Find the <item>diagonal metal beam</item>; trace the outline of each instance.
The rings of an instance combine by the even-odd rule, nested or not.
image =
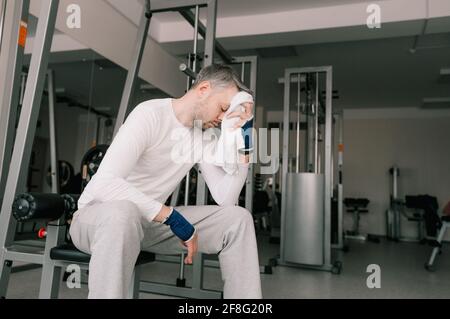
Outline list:
[[[135,47],[133,52],[131,64],[127,74],[124,90],[122,96],[114,130],[114,136],[115,136],[128,115],[130,106],[134,93],[135,86],[142,60],[151,20],[151,12],[150,1],[146,0],[146,5],[140,21]]]

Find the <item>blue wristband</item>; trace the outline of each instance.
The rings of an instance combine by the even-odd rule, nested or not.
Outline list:
[[[244,124],[241,128],[245,146],[244,150],[251,150],[253,147],[252,139],[253,123],[253,118],[252,118]]]
[[[170,226],[171,231],[179,238],[183,241],[188,241],[193,235],[195,231],[195,229],[192,224],[189,223],[179,212],[174,209],[173,209],[172,213],[164,223],[165,224],[169,226]]]

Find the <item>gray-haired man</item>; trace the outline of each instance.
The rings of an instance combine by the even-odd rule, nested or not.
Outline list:
[[[170,254],[179,253],[186,248],[188,252],[185,263],[192,263],[193,255],[198,251],[210,254],[218,254],[224,283],[224,298],[262,298],[257,247],[252,216],[247,210],[235,205],[247,176],[248,168],[248,155],[242,154],[238,175],[228,175],[221,168],[203,160],[201,153],[195,151],[194,130],[194,121],[201,121],[204,128],[216,127],[222,120],[231,100],[239,91],[247,90],[230,67],[218,65],[212,65],[201,70],[191,90],[179,99],[163,99],[146,101],[135,108],[120,129],[108,150],[98,170],[82,194],[78,203],[79,209],[74,215],[70,231],[73,242],[77,248],[91,255],[89,278],[89,298],[122,298],[126,296],[136,259],[141,250]],[[199,164],[200,170],[218,206],[202,206],[168,207],[163,204],[195,163]],[[172,138],[175,129],[185,150],[193,161],[176,161],[171,154],[173,149],[180,141]],[[229,117],[240,117],[237,127],[247,123],[253,113],[253,103],[246,103],[245,110],[232,113]]]

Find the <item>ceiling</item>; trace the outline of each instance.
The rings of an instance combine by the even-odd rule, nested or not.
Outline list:
[[[262,14],[295,10],[322,7],[329,6],[350,4],[367,2],[367,0],[289,0],[218,0],[217,13],[218,18]],[[182,19],[178,13],[168,12],[164,13],[159,13],[155,15],[155,19],[162,22],[182,21]],[[137,1],[142,2],[142,0],[134,0]],[[204,13],[200,16],[204,17]]]
[[[260,58],[258,78],[258,102],[270,111],[282,108],[283,89],[278,82],[286,67],[332,65],[334,69],[334,88],[339,91],[340,98],[335,102],[335,106],[341,108],[396,107],[420,107],[422,99],[450,96],[449,87],[449,77],[438,76],[441,68],[450,68],[450,17],[430,20],[427,25],[427,31],[432,34],[419,35],[423,32],[424,20],[413,20],[385,24],[381,30],[370,30],[366,27],[358,26],[292,32],[281,34],[249,35],[245,36],[220,38],[220,43],[235,56],[256,55]],[[52,54],[50,62],[57,71],[57,87],[65,87],[67,91],[86,104],[94,97],[93,106],[115,110],[119,101],[125,75],[124,70],[106,61],[90,49]],[[218,16],[259,14],[269,12],[335,5],[337,0],[280,0],[276,1],[262,0],[220,0]],[[180,57],[191,50],[192,43],[187,41],[160,43],[166,50]],[[360,0],[340,0],[338,4],[349,4],[367,2]],[[145,96],[150,98],[159,96],[157,91]],[[108,0],[122,5],[122,0]],[[416,49],[415,54],[411,53],[411,49]],[[127,18],[133,21],[132,15]],[[140,15],[138,9],[135,14]],[[92,81],[91,74],[95,75]]]
[[[396,38],[307,45],[258,49],[237,50],[230,53],[234,56],[259,55],[258,83],[258,104],[269,110],[281,110],[283,103],[283,86],[278,83],[278,79],[282,77],[286,68],[297,67],[332,65],[334,75],[332,88],[339,91],[339,99],[334,101],[334,108],[377,108],[400,107],[421,107],[423,98],[449,97],[450,93],[450,76],[440,76],[441,69],[450,69],[450,33],[419,37],[416,53],[411,53],[411,48],[415,41],[414,37],[400,37]],[[125,71],[97,54],[91,56],[83,62],[64,63],[53,56],[51,66],[56,72],[56,88],[65,88],[65,93],[84,104],[89,105],[114,115],[117,110],[126,75]],[[140,100],[165,96],[157,90],[140,90]]]

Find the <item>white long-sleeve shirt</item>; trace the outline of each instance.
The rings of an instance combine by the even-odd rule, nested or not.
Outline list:
[[[215,201],[220,205],[235,205],[248,173],[248,164],[240,164],[238,175],[229,175],[221,168],[214,165],[203,157],[203,153],[199,150],[208,151],[215,146],[216,140],[204,141],[198,134],[199,130],[183,126],[176,117],[172,105],[172,98],[151,100],[141,103],[132,111],[118,132],[103,159],[98,170],[86,187],[81,195],[78,204],[79,209],[94,203],[115,200],[129,200],[136,204],[142,213],[151,222],[177,186],[195,164],[199,163],[201,172]],[[177,155],[181,154],[185,157],[182,159]]]

